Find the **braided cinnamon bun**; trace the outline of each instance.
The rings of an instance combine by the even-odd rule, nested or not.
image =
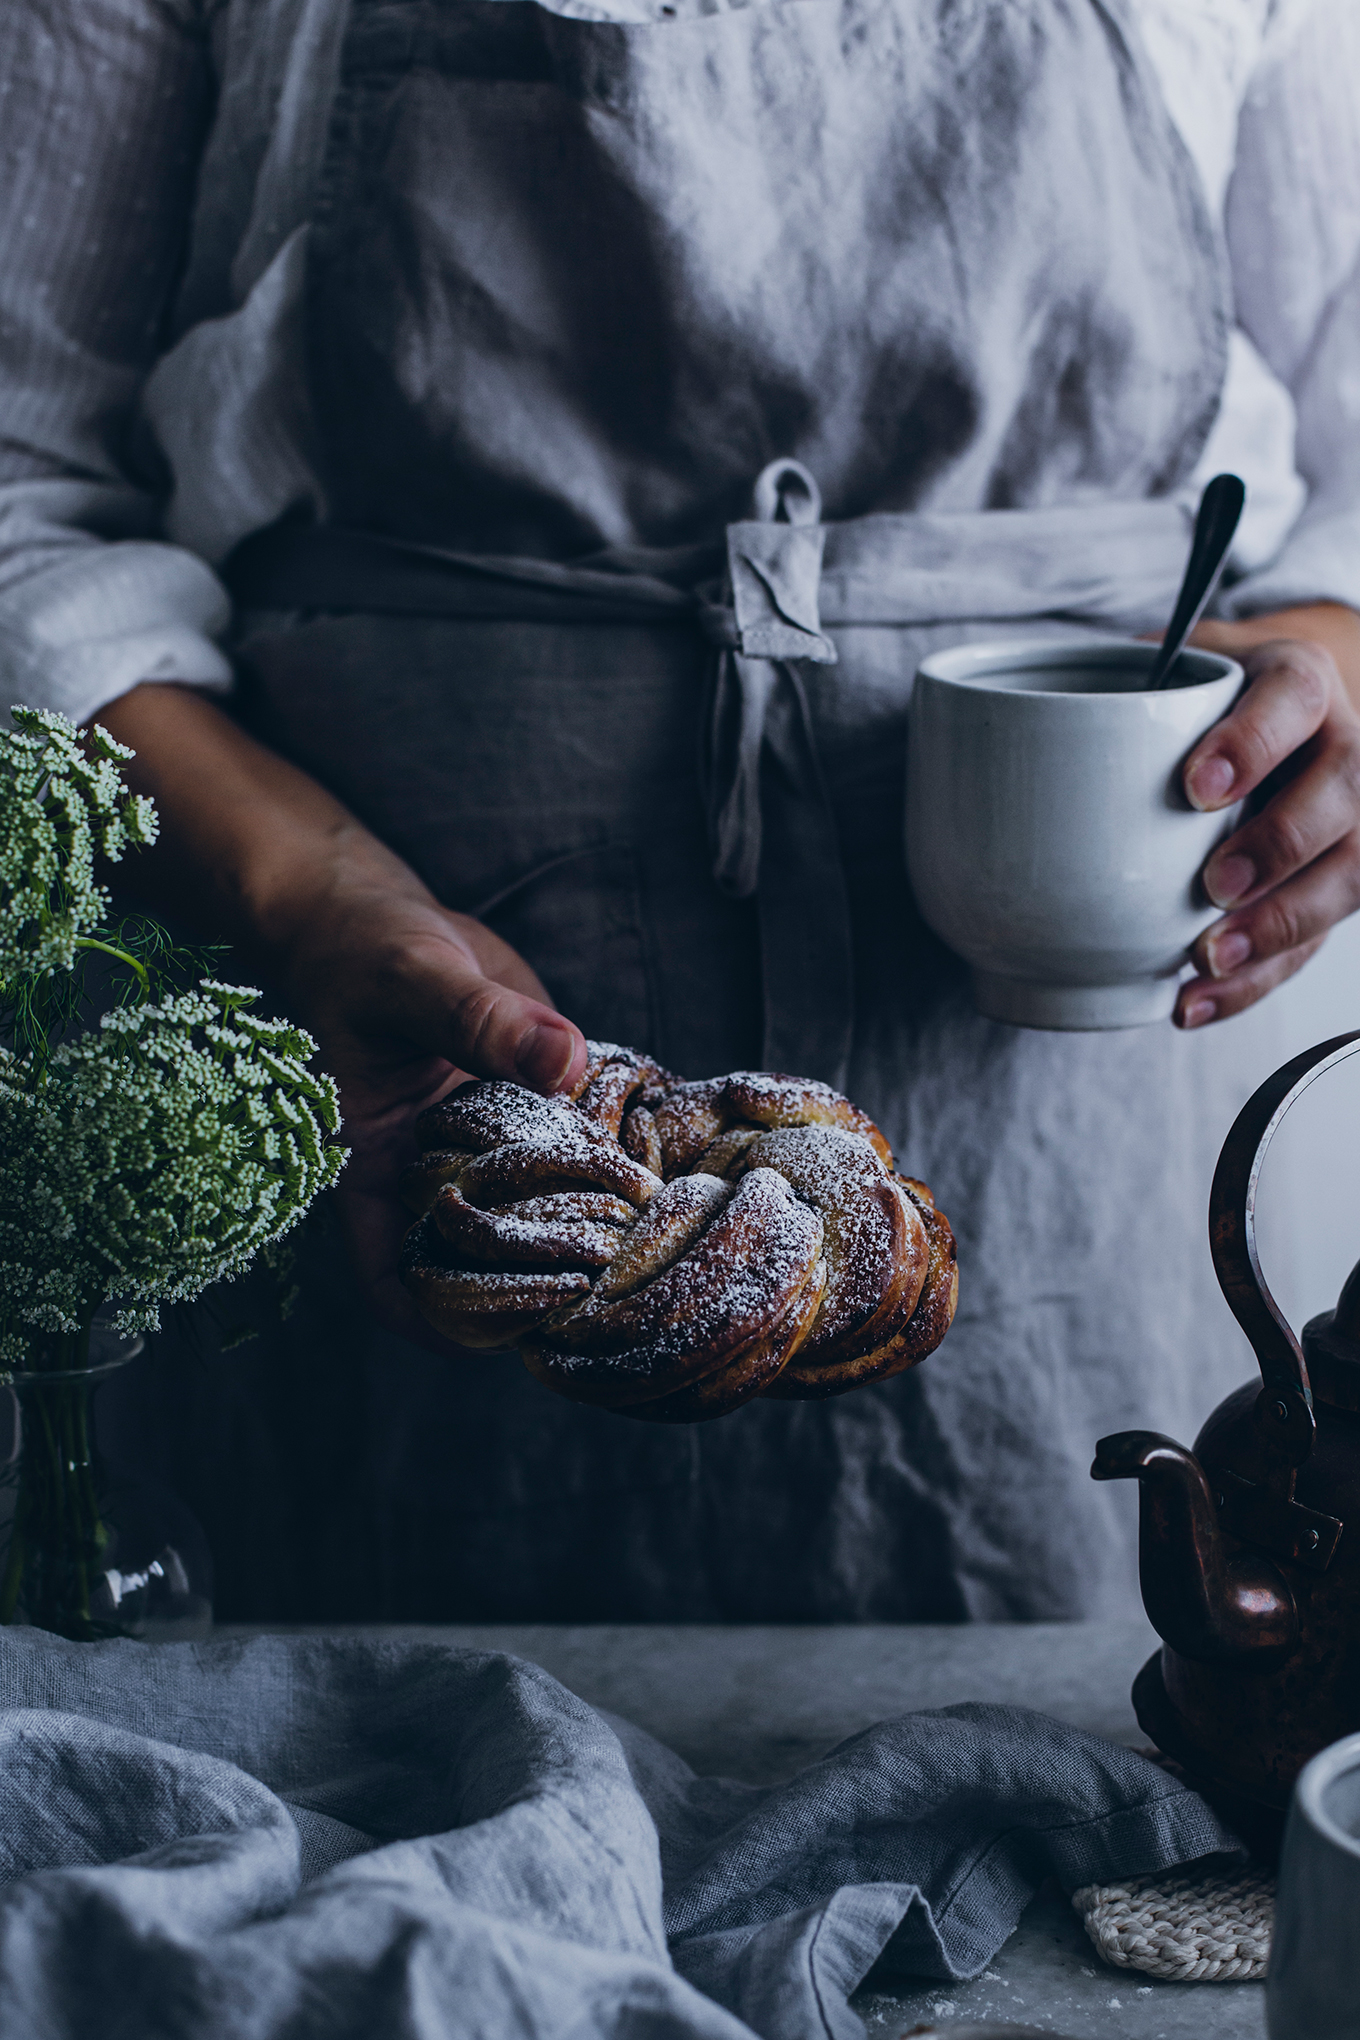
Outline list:
[[[418,1216],[404,1244],[401,1277],[434,1328],[464,1347],[518,1347],[531,1374],[562,1396],[653,1422],[695,1421],[722,1415],[759,1395],[809,1399],[836,1395],[917,1364],[944,1338],[958,1298],[954,1235],[923,1184],[894,1174],[892,1152],[877,1126],[840,1094],[817,1082],[745,1071],[703,1082],[682,1083],[633,1050],[590,1042],[586,1070],[572,1093],[546,1099],[506,1080],[468,1082],[422,1115],[416,1128],[423,1155],[402,1177],[402,1195]]]

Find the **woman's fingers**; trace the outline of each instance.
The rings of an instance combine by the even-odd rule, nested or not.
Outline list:
[[[545,1094],[564,1088],[585,1066],[586,1051],[582,1032],[541,997],[488,973],[467,932],[450,917],[451,927],[435,927],[409,945],[404,974],[400,1031],[422,1048],[472,1075],[510,1078]],[[537,987],[537,980],[512,950],[492,936],[485,962],[523,985]]]
[[[415,887],[391,888],[364,885],[342,894],[306,930],[305,950],[294,961],[292,989],[341,1087],[346,1117],[419,1110],[461,1075],[511,1078],[545,1094],[567,1087],[584,1068],[586,1052],[582,1032],[554,1008],[538,978],[513,949],[480,924],[446,910]]]
[[[1220,908],[1244,907],[1292,878],[1354,833],[1360,818],[1360,723],[1328,726],[1310,741],[1302,767],[1255,815],[1215,850],[1204,867],[1203,882],[1208,898]],[[1350,912],[1356,901],[1342,909]]]
[[[1278,640],[1255,648],[1244,660],[1250,684],[1235,708],[1202,739],[1187,759],[1183,774],[1186,796],[1201,811],[1218,811],[1256,790],[1270,773],[1318,733],[1344,699],[1338,668],[1328,651],[1306,641]]]
[[[1192,1029],[1223,1019],[1245,1010],[1298,971],[1321,946],[1325,936],[1320,936],[1283,954],[1250,963],[1218,982],[1200,976],[1187,981],[1180,989],[1173,1018],[1178,1027]]]
[[[1249,964],[1284,955],[1320,940],[1332,926],[1360,908],[1360,827],[1352,826],[1349,833],[1300,873],[1242,909],[1225,916],[1205,931],[1191,953],[1198,970],[1210,979],[1224,980]]]
[[[1330,927],[1360,907],[1360,720],[1330,652],[1319,644],[1273,639],[1243,652],[1249,686],[1230,715],[1200,740],[1183,771],[1187,795],[1200,810],[1215,811],[1264,788],[1260,809],[1215,850],[1202,872],[1205,892],[1214,904],[1230,911],[1200,937],[1191,954],[1199,975],[1180,989],[1175,1018],[1189,1028],[1242,1011],[1295,972],[1319,946]]]

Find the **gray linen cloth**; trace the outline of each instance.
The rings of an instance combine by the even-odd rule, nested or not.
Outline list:
[[[642,1730],[594,1711],[534,1665],[431,1641],[278,1637],[194,1645],[69,1644],[38,1631],[0,1633],[0,2040],[208,2040],[389,2040],[596,2040],[850,2040],[862,2030],[846,1999],[880,1955],[905,1972],[949,1979],[978,1973],[1010,1934],[1039,1883],[1052,1873],[1068,1888],[1168,1866],[1238,1846],[1202,1800],[1137,1755],[1027,1710],[970,1705],[896,1718],[848,1740],[787,1784],[766,1788],[699,1776]]]

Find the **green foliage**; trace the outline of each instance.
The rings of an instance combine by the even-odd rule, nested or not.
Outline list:
[[[306,1066],[317,1046],[304,1031],[250,1011],[259,994],[206,978],[185,990],[204,958],[175,948],[153,920],[110,922],[108,896],[93,875],[96,853],[117,858],[128,844],[154,841],[157,820],[150,803],[127,794],[115,763],[130,754],[96,731],[86,758],[79,733],[58,717],[19,709],[14,732],[0,732],[0,1020],[12,1045],[0,1048],[0,1366],[18,1364],[31,1332],[81,1333],[101,1303],[113,1301],[123,1330],[156,1327],[159,1304],[188,1301],[209,1284],[242,1271],[259,1251],[284,1237],[343,1166],[335,1085]],[[114,1003],[92,1030],[75,1031],[83,1002],[82,962],[97,952],[112,965]]]
[[[339,1126],[334,1085],[304,1067],[316,1043],[288,1023],[267,1023],[248,1010],[255,993],[206,981],[200,989],[157,1004],[108,1012],[97,1030],[55,1049],[45,1084],[32,1088],[18,1059],[0,1054],[0,1305],[23,1324],[56,1332],[76,1331],[106,1297],[118,1306],[121,1329],[156,1326],[157,1304],[195,1297],[208,1284],[242,1271],[261,1246],[285,1233],[338,1173],[344,1154],[326,1139]]]
[[[96,853],[116,863],[128,846],[153,843],[159,826],[152,802],[127,790],[117,766],[134,755],[97,726],[87,735],[53,712],[14,707],[13,729],[0,737],[0,983],[70,971],[83,939],[93,937],[110,912],[107,891],[93,875]]]

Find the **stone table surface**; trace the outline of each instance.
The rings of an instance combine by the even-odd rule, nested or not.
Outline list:
[[[321,1633],[430,1638],[512,1652],[539,1664],[584,1700],[632,1719],[681,1754],[696,1770],[765,1783],[781,1780],[851,1734],[892,1714],[971,1700],[1023,1704],[1122,1743],[1145,1744],[1128,1699],[1132,1678],[1157,1641],[1145,1621],[1025,1625],[796,1627],[469,1625],[249,1626],[219,1628],[216,1634]],[[872,1976],[853,2001],[873,2040],[894,2040],[910,2030],[962,2035],[982,2021],[1087,2040],[1265,2040],[1263,1988],[1254,1984],[1171,1984],[1102,1963],[1060,1891],[1045,1889],[984,1977],[964,1985],[877,1986]]]

